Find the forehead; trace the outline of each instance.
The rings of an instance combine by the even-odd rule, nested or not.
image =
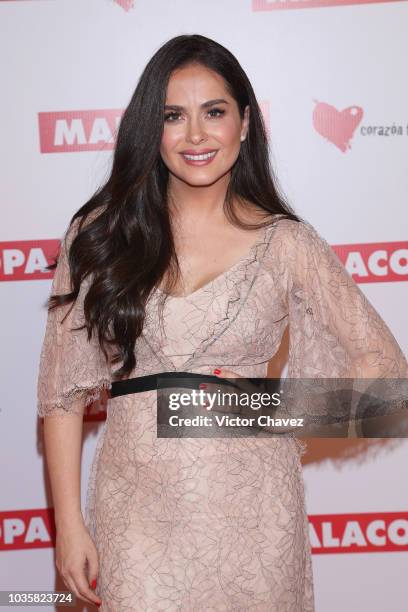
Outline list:
[[[203,102],[209,99],[223,97],[231,98],[223,78],[219,74],[204,66],[197,64],[192,64],[176,70],[171,73],[168,84],[166,95],[166,103],[170,104],[185,103],[189,101]]]

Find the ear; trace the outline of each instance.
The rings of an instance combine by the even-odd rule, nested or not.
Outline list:
[[[250,108],[248,104],[245,108],[244,113],[244,117],[242,121],[241,134],[240,140],[242,142],[246,139],[249,127]]]

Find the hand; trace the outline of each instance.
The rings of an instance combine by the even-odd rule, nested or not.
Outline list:
[[[70,591],[74,592],[77,597],[88,603],[92,603],[98,606],[102,603],[101,600],[89,586],[97,578],[98,572],[98,556],[96,548],[85,525],[80,523],[73,526],[57,528],[56,547],[56,566],[62,577],[66,586]]]
[[[224,378],[226,379],[230,378],[237,379],[242,379],[236,381],[238,388],[248,393],[253,392],[259,392],[259,388],[248,380],[249,379],[245,377],[225,368],[218,368],[212,371],[211,373],[220,378]]]
[[[253,393],[259,394],[259,392],[264,390],[261,387],[261,389],[247,378],[229,369],[218,367],[210,373],[221,379],[226,379],[230,378],[234,379],[234,387],[225,386],[226,392],[234,392],[234,388],[239,392],[243,392],[249,395]],[[254,416],[253,411],[250,407],[240,405],[239,412],[242,416]],[[199,385],[208,391],[222,388],[222,383],[220,380],[220,385],[213,383],[206,384],[205,387]],[[217,410],[222,411],[226,408],[225,407],[217,406]]]
[[[274,418],[281,416],[288,417],[277,404],[259,404],[258,400],[260,395],[267,396],[271,396],[272,389],[267,389],[264,385],[260,387],[256,385],[247,378],[240,375],[233,371],[219,367],[211,373],[217,377],[227,379],[229,378],[238,379],[233,383],[236,384],[239,390],[250,396],[254,393],[253,398],[258,398],[255,405],[251,401],[249,406],[239,404],[239,414],[244,417],[267,416]],[[269,425],[264,422],[260,425],[255,425],[254,429],[256,429],[273,434],[283,434],[294,430],[284,425]],[[217,411],[223,410],[218,405]],[[206,384],[206,389],[212,386]],[[228,387],[228,392],[232,389]]]
[[[225,368],[218,368],[212,372],[214,374],[222,378],[244,378],[244,377],[232,371]]]

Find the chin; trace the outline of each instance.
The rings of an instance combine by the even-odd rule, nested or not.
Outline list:
[[[205,178],[205,177],[198,178],[190,177],[179,177],[182,181],[190,186],[197,187],[208,187],[214,184],[221,179],[223,175],[212,177]]]
[[[224,177],[231,169],[226,169],[228,170],[217,172],[212,172],[207,174],[194,171],[190,173],[175,174],[176,178],[185,183],[191,186],[200,187],[210,186],[212,185]]]

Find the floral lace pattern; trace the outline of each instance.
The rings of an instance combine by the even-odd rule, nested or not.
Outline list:
[[[156,435],[156,392],[150,391],[109,399],[106,421],[100,431],[89,478],[85,515],[87,525],[99,553],[98,595],[102,598],[101,612],[203,612],[242,612],[247,611],[314,612],[312,564],[300,457],[307,444],[294,438],[158,439]],[[309,223],[280,219],[266,230],[247,255],[225,273],[187,297],[168,297],[160,317],[161,291],[155,290],[148,300],[144,331],[136,342],[137,365],[131,377],[166,371],[186,371],[209,374],[216,366],[223,366],[247,377],[266,377],[268,362],[278,350],[285,328],[290,325],[288,377],[376,376],[407,376],[408,364],[392,334],[324,240]],[[84,332],[69,332],[68,318],[59,326],[60,314],[49,314],[41,358],[39,381],[39,414],[50,416],[79,409],[71,400],[74,396],[87,402],[111,381],[111,372],[95,342],[88,343]],[[68,281],[65,252],[54,278],[54,291],[59,291]],[[81,294],[69,316],[74,322],[81,320]]]
[[[75,303],[53,309],[48,314],[46,329],[40,357],[38,384],[38,416],[45,417],[63,416],[69,413],[83,414],[84,408],[99,397],[102,390],[111,388],[111,374],[95,337],[88,342],[85,329],[79,330],[73,329],[84,324],[83,304],[89,281],[83,283]],[[69,248],[78,226],[78,220],[76,220],[61,244],[60,256],[52,285],[51,294],[64,294],[71,291],[70,275],[68,261]]]

